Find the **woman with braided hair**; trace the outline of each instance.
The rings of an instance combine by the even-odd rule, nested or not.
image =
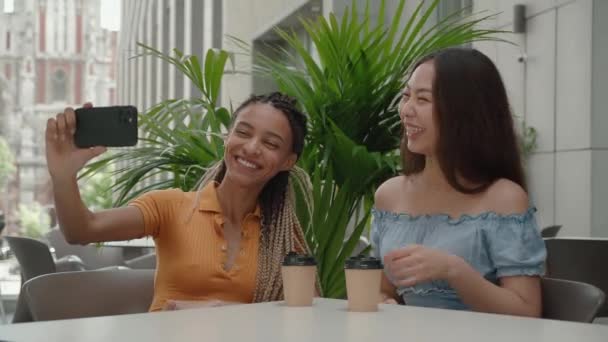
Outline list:
[[[48,168],[52,178],[58,221],[67,240],[71,243],[84,244],[94,242],[124,240],[152,236],[156,244],[157,262],[154,298],[150,310],[177,309],[198,306],[211,306],[235,302],[244,303],[280,300],[282,296],[281,261],[289,251],[309,252],[301,227],[295,214],[290,176],[301,185],[308,186],[309,181],[305,173],[294,166],[302,151],[307,130],[305,117],[297,108],[294,100],[278,92],[267,95],[250,97],[235,111],[232,124],[226,138],[224,158],[205,173],[196,191],[184,192],[178,189],[160,190],[149,192],[139,197],[125,207],[96,212],[89,211],[82,202],[76,182],[77,172],[91,159],[104,152],[106,148],[78,149],[73,142],[75,115],[73,109],[69,108],[48,121],[46,135]]]

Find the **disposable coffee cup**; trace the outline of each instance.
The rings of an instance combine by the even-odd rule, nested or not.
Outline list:
[[[348,311],[371,312],[378,311],[378,304],[381,287],[381,281],[383,266],[379,259],[371,257],[355,257],[348,259],[345,263],[345,270],[347,291],[348,303]]]
[[[281,269],[283,282],[283,287],[285,302],[287,306],[311,306],[313,301],[316,277],[316,261],[313,256],[307,255],[301,255],[294,252],[291,252],[285,256]]]

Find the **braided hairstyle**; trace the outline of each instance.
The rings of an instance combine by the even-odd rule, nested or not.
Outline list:
[[[261,235],[259,247],[258,268],[253,302],[259,302],[274,301],[283,299],[282,277],[280,268],[282,260],[289,251],[296,251],[302,253],[310,253],[302,228],[297,218],[293,204],[295,196],[291,178],[306,191],[310,191],[311,185],[308,176],[302,169],[294,166],[291,171],[281,171],[268,181],[261,192],[259,198],[262,216],[261,223]],[[305,137],[307,133],[307,120],[305,115],[297,109],[297,100],[277,92],[264,95],[253,95],[240,105],[234,113],[232,120],[233,125],[240,111],[249,106],[255,104],[269,104],[283,113],[288,120],[292,133],[292,150],[299,157],[303,151]],[[209,169],[202,178],[198,187],[199,190],[211,181],[222,182],[226,172],[226,165],[223,160]]]

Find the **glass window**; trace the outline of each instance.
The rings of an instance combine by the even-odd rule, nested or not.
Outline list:
[[[471,13],[472,7],[472,0],[442,0],[439,4],[437,8],[437,17],[439,21],[460,10],[464,10],[460,15],[463,16]]]
[[[3,7],[4,13],[8,14],[10,13],[14,13],[14,0],[4,0],[4,9]]]
[[[53,73],[51,81],[52,86],[51,91],[52,89],[52,101],[66,101],[67,97],[67,82],[66,73],[62,69],[58,69]]]

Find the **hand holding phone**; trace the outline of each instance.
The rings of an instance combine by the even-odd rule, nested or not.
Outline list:
[[[134,145],[137,141],[137,110],[133,107],[128,111],[120,111],[118,107],[100,107],[100,111],[94,110],[92,104],[86,103],[82,108],[75,111],[71,108],[66,108],[64,112],[57,114],[55,118],[50,118],[47,122],[46,135],[46,152],[47,166],[52,179],[68,179],[75,178],[78,171],[90,160],[106,151],[105,146],[123,146]],[[81,111],[77,119],[76,111]],[[131,119],[134,114],[135,122]]]
[[[74,138],[76,146],[83,148],[87,147],[102,146],[113,147],[132,146],[136,145],[138,139],[137,118],[137,109],[133,106],[113,106],[109,107],[100,107],[80,108],[75,110],[76,118],[76,128]]]

